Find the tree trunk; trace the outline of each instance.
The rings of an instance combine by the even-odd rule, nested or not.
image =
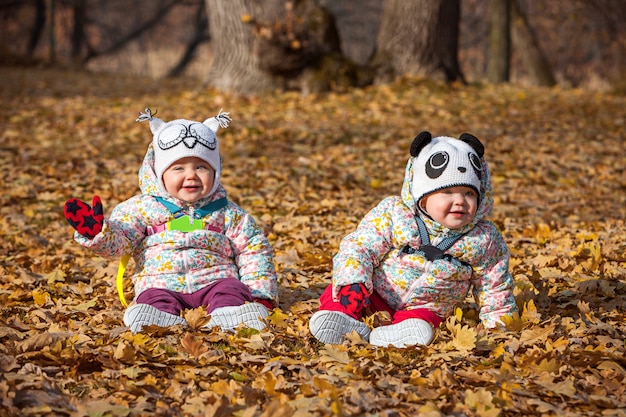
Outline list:
[[[210,40],[210,36],[208,34],[208,18],[206,12],[206,7],[201,2],[198,8],[198,12],[195,24],[195,33],[193,38],[187,46],[183,55],[178,63],[168,72],[167,77],[172,78],[181,75],[189,64],[193,61],[197,49],[201,44]]]
[[[206,0],[210,31],[214,54],[213,64],[206,79],[206,83],[218,89],[245,94],[262,93],[279,89],[295,89],[305,92],[316,92],[329,90],[337,83],[355,84],[355,76],[341,53],[338,35],[333,17],[314,0],[234,0],[230,1]]]
[[[222,91],[247,92],[262,92],[282,87],[269,72],[261,70],[259,56],[252,53],[255,41],[255,37],[250,26],[243,20],[254,18],[263,20],[274,11],[279,16],[285,14],[280,10],[284,3],[282,0],[265,0],[262,5],[256,2],[248,0],[206,0],[207,13],[209,20],[209,30],[212,41],[214,54],[213,64],[209,71],[206,83]]]
[[[75,67],[79,67],[81,64],[81,50],[85,40],[85,33],[86,11],[87,9],[85,0],[76,0],[72,3],[73,15],[73,28],[71,42],[71,57],[72,63]]]
[[[487,67],[487,77],[490,82],[494,83],[509,82],[510,66],[510,0],[490,0],[489,5],[489,20],[490,24],[489,41],[489,47]]]
[[[32,29],[29,38],[27,52],[28,57],[32,58],[38,43],[44,30],[45,25],[46,21],[46,5],[44,0],[35,0],[35,15]]]
[[[514,50],[519,53],[522,60],[527,67],[531,76],[536,84],[542,86],[554,86],[556,81],[551,68],[538,43],[535,35],[517,1],[518,0],[511,0],[512,33],[512,38]]]
[[[405,74],[418,75],[443,79],[449,81],[464,80],[458,61],[458,41],[460,17],[460,0],[383,0],[383,8],[380,27],[376,43],[376,51],[370,64],[375,69],[375,83],[385,83]]]

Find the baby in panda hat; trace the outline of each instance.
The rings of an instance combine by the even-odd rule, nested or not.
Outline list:
[[[321,294],[319,310],[311,318],[309,325],[312,334],[322,343],[339,344],[346,334],[355,331],[372,345],[404,347],[430,344],[440,323],[454,311],[454,307],[463,302],[471,289],[480,309],[479,316],[485,327],[492,328],[504,325],[500,318],[518,312],[513,292],[513,280],[508,270],[509,253],[503,238],[494,224],[486,219],[493,206],[490,177],[482,143],[472,135],[464,133],[458,139],[444,136],[434,137],[428,132],[420,132],[412,142],[401,195],[385,198],[364,217],[355,231],[344,237],[333,261],[332,284]],[[381,311],[389,313],[392,319],[390,323],[371,329],[362,319],[368,315]]]
[[[181,314],[183,310],[204,306],[211,317],[207,326],[231,330],[241,325],[263,330],[269,310],[277,305],[277,280],[271,247],[262,230],[248,213],[227,198],[225,190],[220,182],[222,169],[217,130],[228,127],[231,120],[228,113],[221,113],[202,122],[182,119],[166,122],[154,116],[149,108],[136,121],[148,121],[153,136],[139,172],[139,182],[141,193],[117,205],[108,219],[104,217],[101,199],[96,195],[90,205],[76,198],[69,199],[64,206],[65,217],[75,230],[74,239],[81,245],[104,257],[113,258],[123,256],[134,258],[136,272],[131,278],[134,285],[134,301],[124,313],[124,322],[134,333],[149,325],[166,326],[187,324]],[[123,305],[125,301],[118,279],[118,289]]]

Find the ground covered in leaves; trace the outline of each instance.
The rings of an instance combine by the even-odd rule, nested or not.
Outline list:
[[[246,99],[210,91],[184,81],[165,82],[45,70],[0,68],[0,415],[47,416],[273,416],[519,416],[523,415],[626,416],[626,226],[626,151],[625,147],[626,97],[575,90],[522,89],[511,86],[450,86],[417,79],[403,79],[392,85],[321,96],[282,94]],[[506,331],[491,333],[477,326],[475,307],[470,300],[440,327],[433,345],[408,349],[374,348],[354,337],[339,346],[321,345],[308,333],[308,320],[318,305],[317,296],[329,283],[332,258],[341,240],[366,212],[386,196],[399,193],[411,140],[421,130],[452,137],[467,131],[483,140],[493,176],[496,205],[491,218],[504,234],[512,254],[511,267],[522,317],[511,320]],[[72,241],[72,230],[63,219],[62,206],[66,198],[101,195],[106,211],[138,191],[136,173],[151,137],[148,127],[134,120],[147,105],[165,120],[181,117],[202,120],[223,109],[233,116],[232,126],[220,133],[224,162],[224,183],[230,198],[254,215],[274,245],[282,299],[263,332],[241,330],[233,334],[202,328],[203,313],[188,310],[189,328],[152,329],[134,336],[122,323],[123,310],[115,290],[116,261],[96,257]]]

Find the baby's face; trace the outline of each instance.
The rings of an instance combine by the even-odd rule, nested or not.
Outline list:
[[[460,228],[470,223],[473,219],[476,213],[478,204],[478,197],[476,191],[469,187],[451,187],[427,195],[420,200],[420,206],[431,218],[447,228],[454,229]]]
[[[205,161],[196,157],[186,157],[175,162],[163,172],[163,182],[167,192],[177,199],[192,203],[208,196],[213,186],[215,175],[215,170]]]

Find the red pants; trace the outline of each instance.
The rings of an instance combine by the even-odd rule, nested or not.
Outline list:
[[[408,310],[394,310],[375,292],[369,297],[370,303],[369,309],[373,312],[386,311],[393,317],[393,325],[410,318],[418,318],[427,321],[434,327],[438,327],[443,320],[439,315],[425,308],[420,308]],[[320,296],[320,310],[339,311],[358,319],[362,317],[356,317],[345,309],[339,302],[335,302],[332,298],[332,286],[330,284]]]

